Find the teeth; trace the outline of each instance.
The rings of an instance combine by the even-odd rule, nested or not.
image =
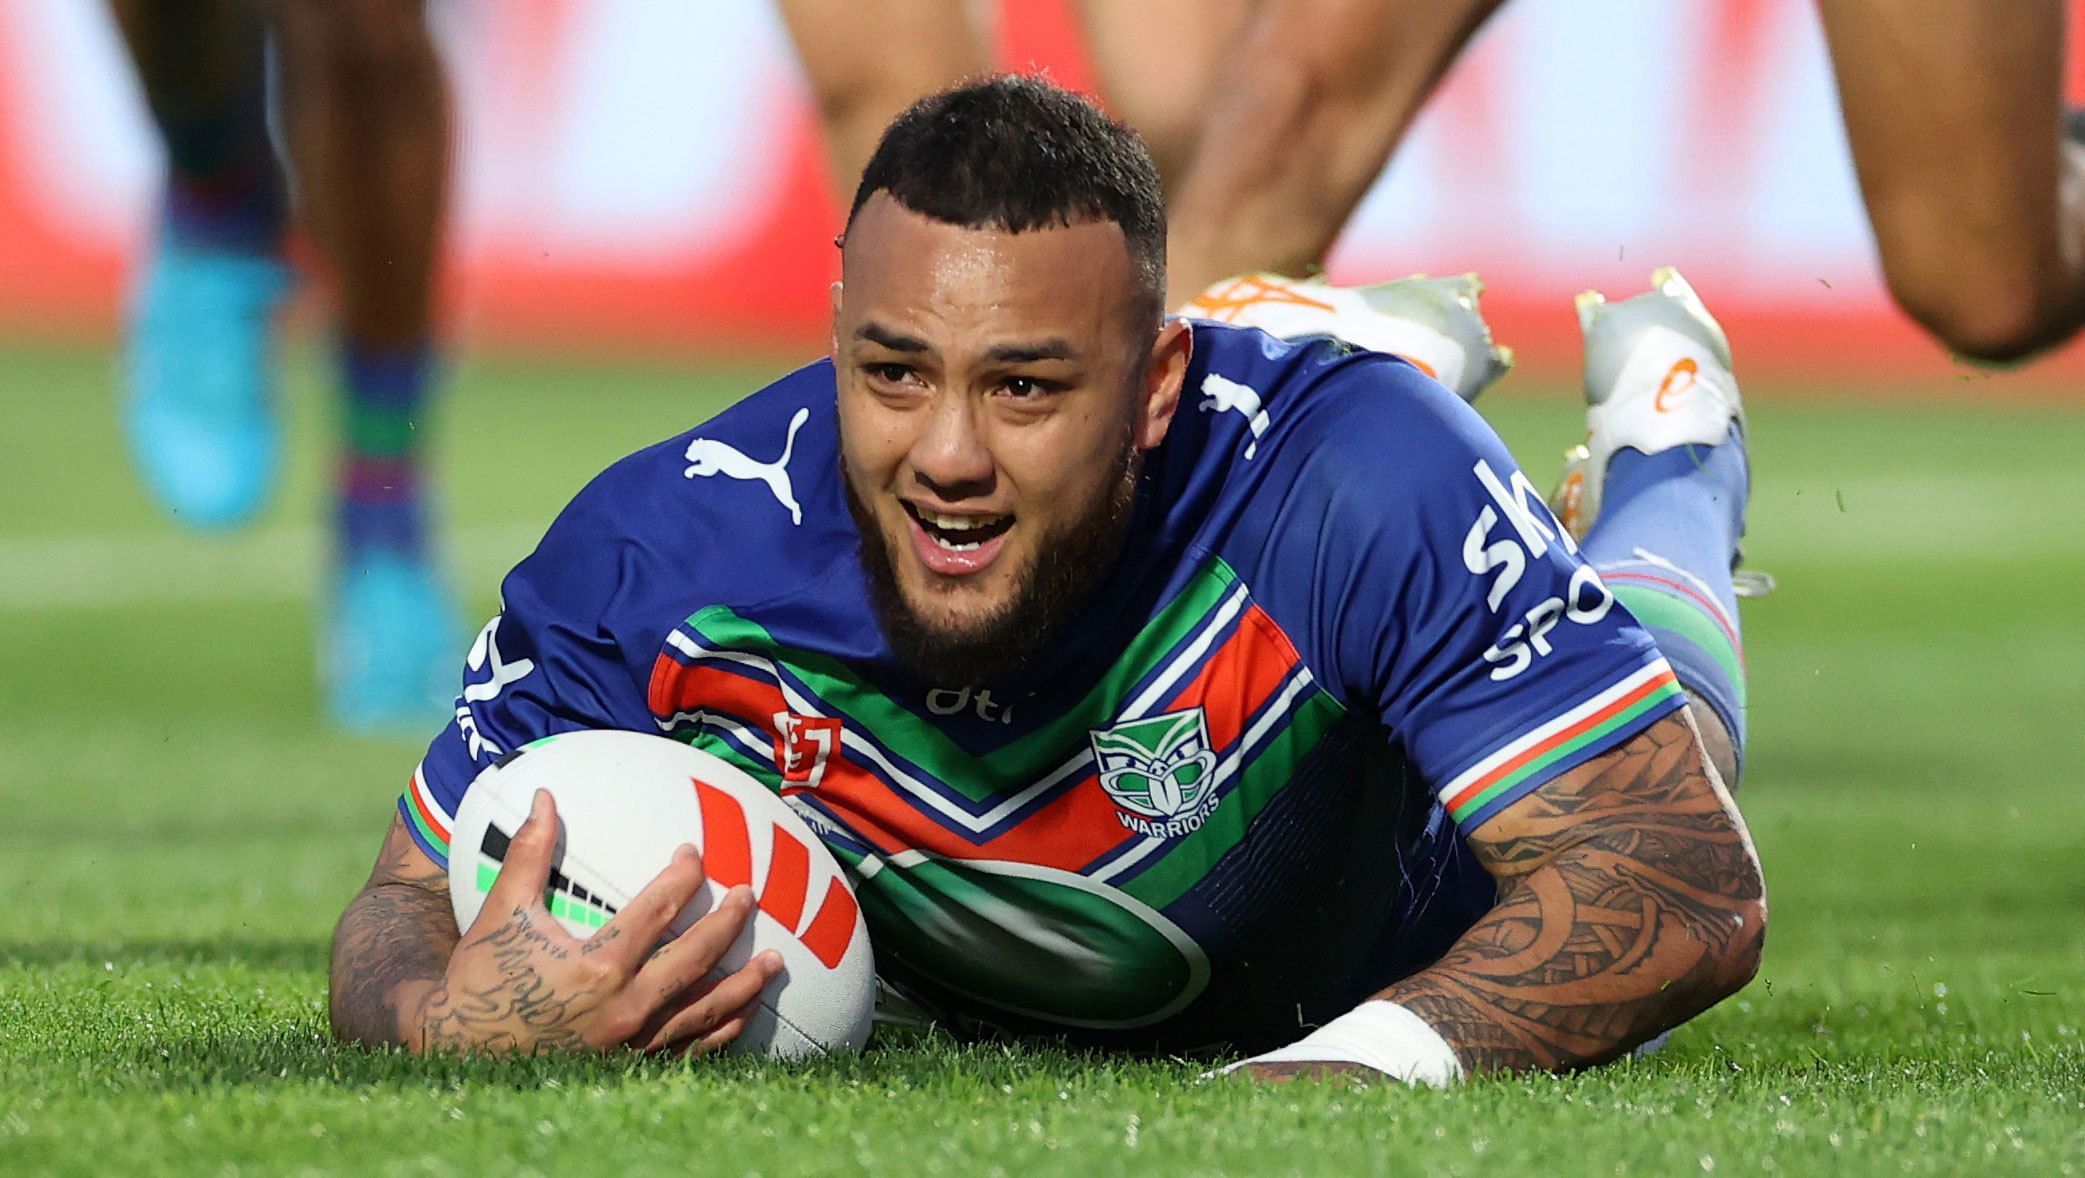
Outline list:
[[[937,528],[948,531],[963,531],[983,528],[997,524],[1007,517],[1001,516],[969,516],[947,515],[923,509],[916,509],[921,520]]]

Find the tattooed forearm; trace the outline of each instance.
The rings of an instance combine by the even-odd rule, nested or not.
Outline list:
[[[335,1035],[371,1045],[408,1042],[400,1021],[399,990],[414,983],[439,983],[457,937],[444,872],[421,854],[401,828],[394,825],[368,883],[349,905],[335,930],[330,975],[329,1011]]]
[[[1705,1009],[1744,984],[1755,970],[1766,923],[1763,887],[1749,838],[1727,795],[1705,764],[1694,729],[1682,715],[1662,721],[1620,749],[1540,788],[1482,829],[1472,843],[1502,884],[1501,901],[1435,965],[1397,984],[1382,994],[1421,1015],[1443,1035],[1468,1070],[1560,1069],[1599,1062]]]
[[[519,1050],[584,1051],[589,1045],[579,1025],[596,994],[592,988],[562,988],[542,976],[537,967],[539,960],[565,961],[572,951],[542,934],[527,909],[513,908],[508,918],[489,932],[473,937],[466,947],[485,947],[495,966],[495,978],[484,986],[440,986],[426,1002],[425,1047],[504,1053]]]

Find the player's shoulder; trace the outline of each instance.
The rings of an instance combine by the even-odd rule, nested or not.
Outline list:
[[[1402,358],[1358,348],[1327,337],[1283,341],[1256,330],[1201,323],[1195,324],[1197,358],[1183,394],[1182,415],[1202,419],[1210,433],[1211,457],[1256,484],[1288,477],[1381,490],[1393,486],[1425,487],[1457,471],[1467,476],[1474,462],[1504,452],[1496,436],[1479,415],[1451,391]]]
[[[592,565],[599,573],[618,568],[627,576],[653,574],[714,600],[753,598],[848,549],[851,527],[838,486],[837,421],[830,362],[820,361],[791,372],[694,427],[623,457],[591,480],[562,511],[538,550],[537,559]]]

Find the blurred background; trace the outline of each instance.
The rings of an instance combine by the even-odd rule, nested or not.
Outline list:
[[[1889,303],[1858,198],[1813,0],[1514,0],[1456,67],[1332,257],[1336,281],[1481,270],[1488,317],[1521,366],[1479,404],[1541,486],[1584,429],[1574,291],[1639,292],[1654,266],[1678,264],[1728,327],[1748,402],[1754,475],[1747,557],[1781,585],[1743,608],[1752,740],[1740,798],[1765,862],[1774,915],[1762,979],[1677,1038],[1655,1068],[1696,1069],[1753,1111],[1661,1097],[1588,1113],[1669,1154],[1645,1169],[1688,1170],[1711,1123],[1743,1155],[1793,1138],[1893,1141],[1906,1165],[1984,1170],[1983,1137],[2027,1123],[2041,1145],[2022,1173],[2085,1159],[2074,1104],[2085,996],[2085,624],[2085,351],[2076,343],[2009,370],[1958,364]],[[379,1096],[329,1059],[323,1010],[328,933],[369,866],[402,785],[446,713],[376,736],[329,723],[319,676],[343,411],[324,283],[298,287],[284,368],[285,478],[246,528],[204,534],[173,521],[140,485],[121,427],[121,324],[155,223],[163,163],[137,86],[102,0],[0,0],[0,896],[0,1138],[107,1168],[248,1155],[275,1171],[347,1137],[374,1160],[462,1118],[445,1083]],[[822,350],[838,216],[808,89],[769,0],[430,0],[456,109],[453,227],[440,283],[440,393],[409,422],[430,476],[431,562],[456,595],[452,667],[496,605],[499,580],[587,478],[628,451],[683,431]],[[1092,80],[1069,0],[1003,0],[1000,56],[1083,88]],[[552,1093],[517,1125],[621,1105]],[[1585,1149],[1577,1131],[1526,1140],[1542,1166]],[[569,1144],[589,1151],[637,1132],[635,1113]],[[863,53],[903,53],[865,33]]]
[[[1679,261],[1738,339],[1747,375],[1820,377],[1855,385],[1963,375],[1894,311],[1881,284],[1847,153],[1814,5],[1808,0],[1526,0],[1508,6],[1481,34],[1361,210],[1335,256],[1333,278],[1352,283],[1415,272],[1481,271],[1495,328],[1537,370],[1562,373],[1577,361],[1568,295],[1588,285],[1632,290],[1653,265]],[[814,116],[784,28],[767,0],[444,0],[430,9],[450,72],[459,130],[446,317],[470,348],[575,354],[799,354],[819,346],[837,222]],[[113,335],[129,259],[152,232],[160,154],[105,6],[92,0],[0,0],[0,337],[93,340]],[[1090,90],[1091,73],[1069,0],[1015,0],[1000,7],[1001,58]],[[2005,385],[2049,385],[2085,372],[2071,349]]]

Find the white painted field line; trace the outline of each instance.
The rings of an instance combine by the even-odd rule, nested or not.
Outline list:
[[[150,536],[86,535],[0,541],[0,611],[30,612],[152,603],[168,604],[311,599],[317,593],[325,567],[328,534],[317,527],[271,529],[225,536]],[[459,528],[448,532],[445,564],[459,590],[469,596],[490,591],[501,574],[528,553],[540,535],[540,527],[508,524]]]

